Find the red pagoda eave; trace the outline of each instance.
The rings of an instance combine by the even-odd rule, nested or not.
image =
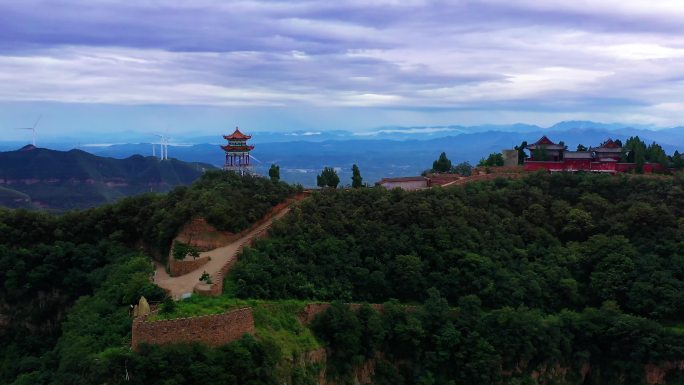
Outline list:
[[[236,127],[235,131],[231,134],[222,136],[227,140],[246,140],[251,139],[252,136],[243,134],[240,130]]]
[[[221,146],[221,148],[225,151],[237,152],[244,151],[249,151],[254,149],[254,146],[231,146],[227,145],[225,146]]]

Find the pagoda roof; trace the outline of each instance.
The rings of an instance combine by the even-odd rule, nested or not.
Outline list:
[[[547,149],[554,150],[561,150],[566,149],[564,145],[557,144],[552,141],[545,135],[544,135],[536,142],[527,146],[528,149],[533,150],[538,148],[539,147],[543,147]]]
[[[548,137],[544,135],[538,141],[533,144],[538,145],[554,145],[557,143],[552,142]]]
[[[604,142],[598,147],[592,147],[588,150],[600,153],[621,153],[623,150],[621,146],[611,139],[608,139],[608,140]]]
[[[235,130],[232,134],[228,135],[223,135],[224,139],[231,140],[246,140],[251,139],[251,135],[246,135],[241,132],[237,126]]]
[[[253,145],[237,146],[225,145],[221,145],[223,146],[219,146],[225,151],[238,152],[250,151],[255,148],[254,147]]]
[[[621,148],[621,146],[616,143],[616,142],[609,138],[608,140],[601,144],[601,147],[606,148]]]

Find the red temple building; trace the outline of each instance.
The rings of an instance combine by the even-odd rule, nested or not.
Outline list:
[[[629,151],[624,151],[620,144],[610,139],[603,143],[598,147],[591,147],[586,151],[568,151],[565,145],[552,142],[548,137],[544,136],[536,142],[527,146],[526,149],[530,151],[530,157],[523,162],[525,171],[547,170],[551,172],[576,172],[580,171],[587,172],[618,173],[631,171],[636,168],[636,163],[621,162],[623,152],[626,156]],[[662,170],[662,165],[654,163],[644,163],[642,172],[649,173]]]
[[[251,135],[244,135],[237,126],[235,130],[232,134],[223,136],[229,143],[220,147],[226,152],[224,170],[229,170],[237,172],[242,175],[249,173],[250,169],[250,151],[255,147],[252,145],[248,145],[247,140],[251,139]]]

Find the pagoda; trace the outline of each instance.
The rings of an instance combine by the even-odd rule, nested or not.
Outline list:
[[[235,130],[231,135],[224,135],[223,138],[227,140],[229,144],[221,146],[221,147],[226,153],[224,169],[234,171],[242,175],[248,174],[250,171],[250,151],[255,147],[247,144],[247,140],[251,139],[251,135],[244,135],[237,126]]]

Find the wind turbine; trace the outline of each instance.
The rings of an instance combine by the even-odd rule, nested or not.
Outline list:
[[[157,135],[160,139],[160,160],[168,160],[168,146],[169,140],[170,138],[164,135],[160,134],[155,134],[156,137]],[[154,151],[154,143],[153,145],[153,153]]]
[[[32,132],[32,144],[35,148],[36,146],[36,128],[38,124],[42,117],[42,115],[40,115],[32,127],[21,127],[16,129],[29,130],[33,131]]]

